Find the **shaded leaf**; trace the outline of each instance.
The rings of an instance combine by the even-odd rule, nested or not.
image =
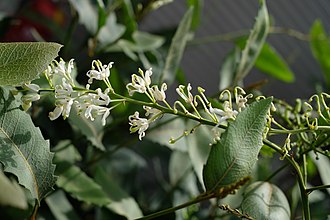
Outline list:
[[[109,209],[118,214],[126,217],[129,219],[135,219],[139,217],[143,216],[142,212],[139,207],[136,201],[130,196],[113,180],[110,177],[104,170],[99,167],[98,167],[96,171],[95,179],[103,188],[103,189],[107,194],[112,201],[111,203],[106,206]]]
[[[1,88],[0,91],[0,160],[4,167],[4,171],[16,175],[19,183],[30,191],[33,198],[39,201],[50,191],[55,183],[56,179],[54,175],[55,166],[52,162],[53,156],[49,149],[49,142],[44,139],[40,131],[40,129],[35,127],[29,115],[18,108],[19,104],[15,100],[8,90]]]
[[[203,169],[204,165],[206,162],[211,149],[208,143],[212,143],[212,135],[210,135],[210,127],[208,126],[201,125],[195,130],[193,135],[188,136],[187,140],[188,144],[188,150],[189,156],[195,172],[201,184],[203,185]]]
[[[75,166],[71,166],[59,176],[57,183],[56,181],[57,186],[61,188],[67,192],[73,197],[81,201],[88,203],[94,204],[100,206],[108,205],[111,201],[102,189],[102,187],[98,184],[91,178],[84,173],[79,167]]]
[[[70,140],[62,140],[53,148],[52,148],[55,153],[54,162],[55,163],[68,162],[66,163],[73,164],[78,161],[81,161],[82,158],[80,154],[73,144],[72,144]]]
[[[256,101],[249,106],[237,115],[235,121],[229,123],[228,127],[224,133],[222,134],[219,142],[212,146],[206,165],[204,167],[203,174],[204,184],[207,191],[213,191],[218,189],[235,183],[246,176],[250,175],[253,166],[257,160],[257,156],[262,146],[262,138],[266,123],[266,116],[271,104],[272,98],[267,98],[267,99]]]
[[[191,170],[192,166],[188,153],[180,151],[173,151],[170,158],[169,165],[169,177],[170,183],[174,186],[176,186],[181,180],[186,174],[187,176],[188,171]]]
[[[31,81],[37,78],[40,73],[45,70],[50,63],[57,57],[59,51],[62,46],[56,43],[36,42],[20,42],[18,43],[0,43],[0,85],[20,85],[27,82]]]
[[[324,78],[328,87],[330,87],[330,58],[329,60],[330,54],[330,41],[328,36],[324,29],[324,28],[320,20],[316,20],[312,26],[310,32],[310,46],[314,56],[319,63],[322,69]]]
[[[237,69],[237,73],[235,77],[235,84],[244,78],[248,73],[254,65],[256,60],[265,41],[268,34],[269,28],[269,17],[265,1],[263,2],[256,18],[254,26],[250,33],[245,47],[242,52],[241,59],[238,65]]]
[[[105,148],[102,142],[104,133],[100,118],[96,118],[96,120],[95,121],[91,121],[82,115],[78,115],[77,112],[76,108],[72,107],[71,111],[69,119],[68,117],[70,125],[81,132],[92,144],[94,146],[99,149],[103,151],[105,150]]]
[[[283,220],[290,219],[290,207],[286,197],[284,193],[276,186],[270,183],[266,182],[255,182],[247,187],[244,193],[244,197],[241,205],[241,209],[243,213],[247,214],[255,219],[264,219],[275,220],[279,219]]]
[[[172,116],[168,115],[164,115],[161,122],[159,123],[165,122],[159,128],[151,130],[151,131],[146,134],[147,139],[160,144],[168,147],[173,150],[187,151],[187,146],[188,146],[186,138],[182,138],[175,142],[176,143],[171,143],[169,142],[171,138],[176,138],[180,136],[186,129],[187,127],[185,123],[185,121],[180,118],[176,118]]]
[[[0,205],[3,206],[8,206],[15,207],[21,209],[27,209],[28,205],[27,204],[27,200],[23,191],[18,184],[14,182],[9,180],[4,174],[1,170],[0,173],[0,187],[1,191],[0,196]]]
[[[193,13],[193,7],[190,7],[180,22],[175,34],[173,38],[165,61],[165,65],[161,76],[161,80],[159,81],[166,81],[170,85],[173,81],[175,77],[177,70],[179,67],[186,45],[187,41],[189,40],[190,34],[191,24]]]
[[[58,190],[52,194],[45,199],[46,202],[50,210],[57,220],[76,220],[80,219],[76,213],[74,209],[66,197],[65,193],[61,190]]]

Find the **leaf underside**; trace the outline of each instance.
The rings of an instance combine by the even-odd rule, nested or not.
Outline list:
[[[272,98],[268,98],[253,103],[237,115],[236,121],[229,122],[228,128],[226,130],[221,136],[220,142],[212,146],[206,165],[204,166],[203,173],[204,184],[207,191],[213,191],[219,189],[219,188],[228,186],[237,182],[250,174],[253,166],[257,160],[257,156],[262,146],[262,138],[266,123],[266,116],[271,104]]]
[[[5,172],[11,173],[17,176],[19,183],[30,191],[32,196],[39,201],[50,191],[55,183],[56,179],[54,175],[55,166],[52,162],[53,156],[49,149],[49,142],[44,139],[40,131],[40,129],[35,127],[29,115],[18,108],[19,105],[9,91],[3,88],[0,88],[0,162],[3,164]]]
[[[247,214],[255,219],[270,219],[270,220],[274,219],[289,220],[290,218],[290,207],[286,197],[284,193],[276,185],[266,182],[255,182],[247,187],[244,193],[244,197],[242,202],[241,207],[242,212]]]
[[[60,44],[48,42],[21,42],[17,43],[0,43],[0,85],[20,85],[31,81],[37,78],[40,73],[45,70],[50,63],[57,57],[59,51],[62,46]]]

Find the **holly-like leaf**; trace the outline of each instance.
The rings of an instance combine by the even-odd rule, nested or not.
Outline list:
[[[235,121],[229,123],[228,127],[221,137],[220,141],[216,144],[212,146],[206,165],[204,166],[203,173],[204,184],[207,191],[214,191],[220,188],[232,185],[250,174],[253,166],[257,160],[257,156],[262,146],[262,138],[266,123],[266,116],[271,104],[272,98],[268,98],[253,103],[237,115]]]
[[[62,46],[56,43],[42,42],[21,42],[19,43],[0,43],[0,85],[20,85],[27,82],[31,81],[37,78],[40,73],[45,70],[50,63],[57,57],[59,51]]]
[[[250,33],[245,47],[242,52],[241,59],[238,65],[235,80],[235,84],[241,80],[246,76],[253,66],[262,48],[268,34],[269,28],[269,17],[267,8],[265,2],[263,2],[256,18],[254,26]]]
[[[286,197],[284,193],[276,186],[270,183],[266,182],[255,182],[247,187],[244,193],[244,197],[241,206],[242,213],[247,214],[255,219],[270,219],[270,220],[274,219],[289,220],[290,218],[290,207]]]
[[[40,129],[35,127],[29,115],[23,111],[19,109],[19,105],[9,91],[3,88],[0,88],[0,162],[3,164],[5,172],[11,173],[17,176],[19,183],[30,191],[33,197],[39,201],[50,191],[55,183],[56,179],[54,175],[55,165],[52,164],[53,153],[50,152],[49,147],[49,142],[44,139],[40,131]]]

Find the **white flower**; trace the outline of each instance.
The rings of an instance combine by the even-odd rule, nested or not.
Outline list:
[[[185,86],[183,85],[179,85],[178,89],[177,87],[176,90],[176,91],[181,98],[187,103],[192,104],[193,102],[193,96],[191,92],[192,88],[190,82],[187,86],[187,95],[184,90],[185,88]]]
[[[166,99],[166,95],[165,92],[167,89],[167,84],[165,83],[163,83],[161,87],[161,89],[160,91],[157,85],[152,86],[152,92],[154,96],[154,98],[158,101],[164,101]]]
[[[71,59],[68,63],[67,65],[66,62],[62,59],[56,64],[58,65],[53,68],[53,73],[56,74],[64,76],[70,76],[71,72],[74,67],[73,63],[74,59]]]
[[[72,106],[74,102],[74,98],[72,98],[73,89],[71,85],[72,84],[67,83],[65,78],[62,78],[62,84],[60,85],[56,85],[55,88],[55,95],[56,101],[55,103],[56,107],[53,112],[49,112],[49,117],[52,121],[53,120],[57,119],[62,113],[63,118],[65,119],[69,116]]]
[[[25,95],[24,95],[21,97],[22,105],[23,110],[26,111],[32,106],[32,102],[35,101],[39,100],[40,99],[40,95],[36,93],[29,93]]]
[[[149,117],[147,116],[153,117],[153,116],[158,114],[161,113],[161,110],[147,106],[143,106],[143,109],[146,111],[145,116]]]
[[[92,64],[92,70],[89,70],[86,75],[89,77],[88,83],[92,85],[93,79],[98,80],[106,80],[109,78],[110,74],[110,68],[112,68],[113,62],[111,62],[107,65],[101,65],[103,64],[99,61],[95,61],[95,59]],[[97,69],[97,70],[95,69],[94,64],[96,65]]]
[[[49,116],[50,120],[54,120],[58,118],[62,113],[63,111],[63,106],[56,106],[56,108],[52,111],[54,112],[49,112]]]
[[[129,124],[131,125],[130,129],[131,133],[138,131],[140,141],[145,135],[145,131],[148,129],[149,125],[148,119],[144,118],[140,118],[139,116],[139,112],[136,111],[133,115],[129,116]]]
[[[210,113],[215,114],[219,116],[220,116],[220,118],[218,124],[219,125],[223,122],[227,120],[228,119],[235,119],[238,113],[236,110],[231,109],[228,101],[225,101],[224,104],[224,110],[223,110],[216,108],[212,108],[212,106],[210,106]]]
[[[144,74],[143,72],[140,68],[139,71],[139,72],[141,76],[139,76],[135,74],[132,75],[131,80],[132,82],[128,84],[127,85],[126,87],[128,91],[130,96],[132,96],[135,92],[142,93],[146,93],[151,83],[151,80],[152,70],[150,67]]]
[[[39,92],[40,88],[40,86],[36,84],[34,84],[28,83],[30,84],[25,83],[24,85],[23,83],[23,88],[28,89],[34,92]]]

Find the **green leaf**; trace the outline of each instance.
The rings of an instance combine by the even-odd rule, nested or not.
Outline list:
[[[272,98],[268,98],[253,103],[237,115],[235,121],[229,123],[228,127],[222,135],[220,140],[217,144],[213,145],[206,164],[203,171],[204,184],[207,191],[213,191],[219,189],[219,188],[228,186],[237,182],[244,177],[250,175],[253,166],[257,160],[257,156],[262,146],[262,138],[266,123],[266,116],[271,104]]]
[[[241,209],[244,214],[247,214],[255,219],[266,219],[270,220],[274,219],[275,220],[279,219],[283,220],[290,219],[290,207],[286,197],[284,193],[276,186],[270,183],[266,182],[255,182],[247,187],[244,194],[244,198],[241,205]]]
[[[201,17],[203,6],[203,0],[187,0],[188,7],[189,6],[193,6],[194,9],[192,18],[191,27],[194,30],[196,30],[198,27],[200,23]]]
[[[265,42],[261,50],[259,55],[255,62],[255,67],[262,71],[264,73],[268,74],[268,75],[273,77],[284,82],[293,82],[295,78],[293,73],[283,58],[277,53],[275,49]]]
[[[99,34],[98,35],[98,39],[103,46],[100,47],[110,44],[114,42],[124,34],[125,30],[125,26],[117,23],[117,19],[115,13],[111,13],[106,19],[105,24],[100,30]]]
[[[192,167],[191,161],[189,156],[188,153],[176,150],[172,152],[169,163],[169,179],[172,186],[176,186],[187,173]]]
[[[188,145],[187,140],[186,138],[182,138],[175,142],[176,143],[171,143],[168,141],[172,138],[176,138],[180,136],[187,128],[185,121],[180,118],[176,118],[172,116],[168,115],[164,115],[161,122],[158,123],[160,123],[164,122],[164,124],[156,129],[154,129],[146,134],[147,139],[160,144],[168,147],[173,150],[188,151],[187,147]]]
[[[45,196],[51,190],[57,178],[53,175],[56,166],[52,164],[53,154],[49,150],[49,142],[44,139],[40,131],[40,129],[35,127],[29,115],[19,109],[19,105],[9,91],[3,88],[0,88],[0,162],[3,164],[5,172],[11,173],[17,176],[19,183],[30,191],[33,198],[38,200],[39,203]]]
[[[0,205],[3,206],[8,206],[15,207],[21,209],[27,209],[28,205],[27,204],[27,200],[23,191],[18,184],[8,179],[0,169],[0,187],[1,191],[0,196]]]
[[[50,210],[57,220],[78,220],[79,218],[74,209],[66,197],[65,193],[61,190],[57,190],[57,191],[53,193],[45,199],[46,202]]]
[[[170,84],[172,83],[175,77],[177,71],[181,62],[182,57],[186,46],[186,44],[189,39],[191,35],[190,31],[191,27],[191,23],[193,14],[193,7],[190,7],[188,11],[185,14],[180,23],[172,40],[167,56],[165,61],[165,65],[162,73],[160,81],[164,81],[164,80]]]
[[[213,142],[212,137],[210,134],[210,126],[200,125],[194,132],[194,134],[187,137],[188,150],[189,156],[195,172],[201,184],[203,184],[203,167],[206,162],[211,149],[208,144]]]
[[[262,3],[261,7],[259,11],[253,28],[249,36],[245,47],[242,52],[241,59],[239,63],[237,68],[237,72],[234,80],[235,84],[243,79],[248,73],[254,65],[268,34],[269,28],[269,17],[266,5],[266,3]]]
[[[78,13],[79,17],[79,22],[85,26],[89,33],[94,34],[95,34],[98,28],[98,14],[96,9],[93,5],[90,0],[83,0],[85,1],[79,0],[69,0],[70,3],[73,7]]]
[[[70,113],[69,122],[72,127],[80,131],[92,144],[94,146],[99,149],[103,151],[105,150],[105,148],[102,142],[104,133],[100,118],[98,118],[94,121],[93,122],[89,120],[85,117],[81,115],[78,115],[77,112],[76,108],[72,108]]]
[[[320,20],[316,20],[312,26],[310,32],[310,46],[314,56],[319,63],[322,69],[324,78],[328,87],[330,87],[330,58],[329,60],[330,54],[330,43],[329,38]]]
[[[27,82],[31,81],[37,78],[40,73],[45,70],[50,63],[57,57],[59,51],[62,46],[56,43],[36,42],[27,42],[23,43],[21,42],[19,43],[0,43],[0,85],[20,85]]]
[[[136,201],[130,196],[112,179],[110,177],[104,170],[99,167],[98,167],[96,171],[95,179],[102,187],[112,201],[111,203],[106,206],[109,209],[118,214],[126,217],[129,219],[135,219],[139,217],[143,216],[142,212],[139,207]]]
[[[219,89],[220,91],[225,89],[231,86],[233,82],[233,80],[237,71],[238,64],[240,60],[241,54],[241,50],[237,47],[235,47],[225,58],[221,67],[220,72],[220,76]]]
[[[108,205],[111,201],[107,196],[100,185],[96,183],[93,179],[86,175],[79,167],[75,166],[71,166],[59,176],[57,183],[56,181],[57,186],[63,189],[77,199],[84,202],[94,204],[100,206]]]
[[[321,154],[318,154],[318,158],[317,160],[313,154],[312,154],[310,155],[318,169],[319,174],[321,178],[323,184],[326,185],[330,185],[330,161],[329,157],[327,157]],[[330,195],[330,188],[327,188],[327,191]]]

